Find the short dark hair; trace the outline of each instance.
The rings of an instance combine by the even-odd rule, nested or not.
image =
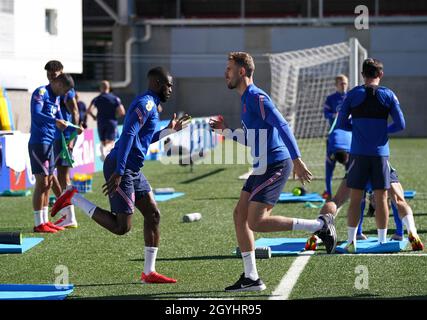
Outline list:
[[[160,66],[152,68],[148,71],[147,76],[148,79],[153,79],[158,80],[163,82],[167,82],[169,76],[171,76],[169,72],[164,68]]]
[[[380,76],[380,74],[383,70],[383,65],[381,61],[377,59],[371,58],[367,58],[369,59],[364,60],[362,67],[362,75],[368,78],[376,78]]]
[[[70,88],[74,88],[75,84],[73,79],[71,75],[69,74],[65,74],[63,73],[61,74],[52,81],[57,81],[62,83],[65,86]]]
[[[55,72],[63,70],[64,68],[61,62],[56,60],[51,60],[47,62],[44,68],[46,71]]]
[[[247,77],[251,77],[253,74],[255,70],[255,66],[253,58],[251,55],[245,52],[230,52],[228,56],[228,60],[230,61],[234,61],[236,64],[245,69]]]

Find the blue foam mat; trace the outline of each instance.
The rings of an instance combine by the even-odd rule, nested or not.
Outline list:
[[[280,195],[278,202],[324,202],[325,200],[317,193],[309,193],[303,196],[295,196],[291,193],[287,193],[283,192]]]
[[[185,193],[181,192],[174,192],[176,193],[166,194],[155,194],[155,200],[158,202],[168,201],[169,200],[180,197],[185,195]]]
[[[399,241],[389,239],[387,243],[379,243],[377,237],[370,237],[366,240],[357,240],[357,249],[356,253],[373,253],[371,254],[380,253],[393,253],[401,251],[405,249],[408,244],[408,240],[406,239]],[[345,247],[348,243],[345,242],[340,245],[336,247],[336,252],[346,254]]]
[[[411,199],[415,197],[416,193],[416,191],[414,190],[405,190],[404,193],[404,197],[408,199]]]
[[[270,247],[271,249],[272,256],[287,255],[295,255],[299,253],[304,250],[307,238],[260,238],[255,241],[255,247]]]
[[[43,238],[23,238],[22,243],[21,245],[4,244],[0,244],[0,254],[3,253],[23,253],[35,246],[37,245],[45,239]]]
[[[65,299],[68,295],[72,293],[74,289],[74,285],[45,285],[23,284],[0,284],[0,300],[61,300]]]

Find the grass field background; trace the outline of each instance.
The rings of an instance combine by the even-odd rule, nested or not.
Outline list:
[[[248,165],[196,165],[191,173],[189,168],[175,165],[164,166],[159,162],[147,161],[143,171],[153,187],[172,187],[187,194],[183,197],[159,204],[161,211],[161,240],[156,267],[159,272],[178,279],[178,283],[173,285],[143,285],[138,281],[143,268],[144,247],[142,230],[143,222],[142,216],[138,211],[134,214],[132,231],[124,236],[116,236],[103,229],[77,209],[79,228],[51,235],[41,234],[45,239],[40,245],[23,254],[0,254],[0,283],[54,283],[56,278],[55,269],[61,264],[69,269],[69,281],[76,287],[69,299],[101,298],[128,299],[167,299],[213,297],[241,299],[265,299],[269,297],[296,257],[275,257],[271,259],[256,261],[259,272],[268,289],[260,293],[224,293],[224,287],[233,283],[243,270],[242,261],[231,254],[236,246],[232,216],[233,209],[238,199],[243,182],[236,178],[248,170]],[[323,255],[324,250],[321,246],[317,254],[310,259],[292,292],[290,299],[347,298],[427,298],[427,256],[368,256]],[[427,184],[425,180],[427,169],[427,139],[392,139],[391,144],[392,156],[391,163],[397,169],[403,188],[416,190],[418,194],[411,202],[419,232],[425,244],[427,239]],[[33,222],[31,197],[21,198],[0,198],[0,231],[22,231],[27,237],[41,236],[32,232]],[[279,204],[273,209],[273,214],[294,217],[315,218],[319,209],[307,209],[301,204]],[[104,208],[109,208],[107,198],[100,193],[103,180],[101,172],[94,175],[94,192],[86,194],[87,198]],[[367,266],[369,273],[369,289],[355,290],[355,268],[359,265]],[[346,204],[336,221],[339,239],[346,240]],[[256,237],[304,237],[308,234],[300,231],[269,234],[257,234]],[[182,223],[183,214],[200,211],[202,220],[192,223]],[[365,217],[364,228],[366,234],[376,236],[376,231],[374,218]],[[322,193],[324,189],[324,180],[315,180],[308,187],[310,191]],[[284,191],[289,191],[299,183],[290,180]],[[390,216],[389,235],[394,231],[394,222]],[[334,191],[338,186],[340,180],[334,180]],[[195,177],[208,176],[191,182]],[[209,175],[220,168],[224,170]]]

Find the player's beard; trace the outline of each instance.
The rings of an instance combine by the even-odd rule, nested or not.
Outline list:
[[[240,82],[239,79],[229,79],[231,80],[227,83],[227,87],[230,89],[234,89],[238,86]]]
[[[159,96],[160,101],[164,103],[168,100],[169,96],[165,96],[167,95],[163,92],[161,92],[160,91]]]

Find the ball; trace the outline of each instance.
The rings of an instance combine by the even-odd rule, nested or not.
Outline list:
[[[292,190],[292,194],[295,196],[302,196],[306,195],[307,192],[305,188],[303,187],[296,187]]]
[[[295,187],[292,191],[292,194],[295,196],[300,196],[301,194],[301,189],[299,187]]]

